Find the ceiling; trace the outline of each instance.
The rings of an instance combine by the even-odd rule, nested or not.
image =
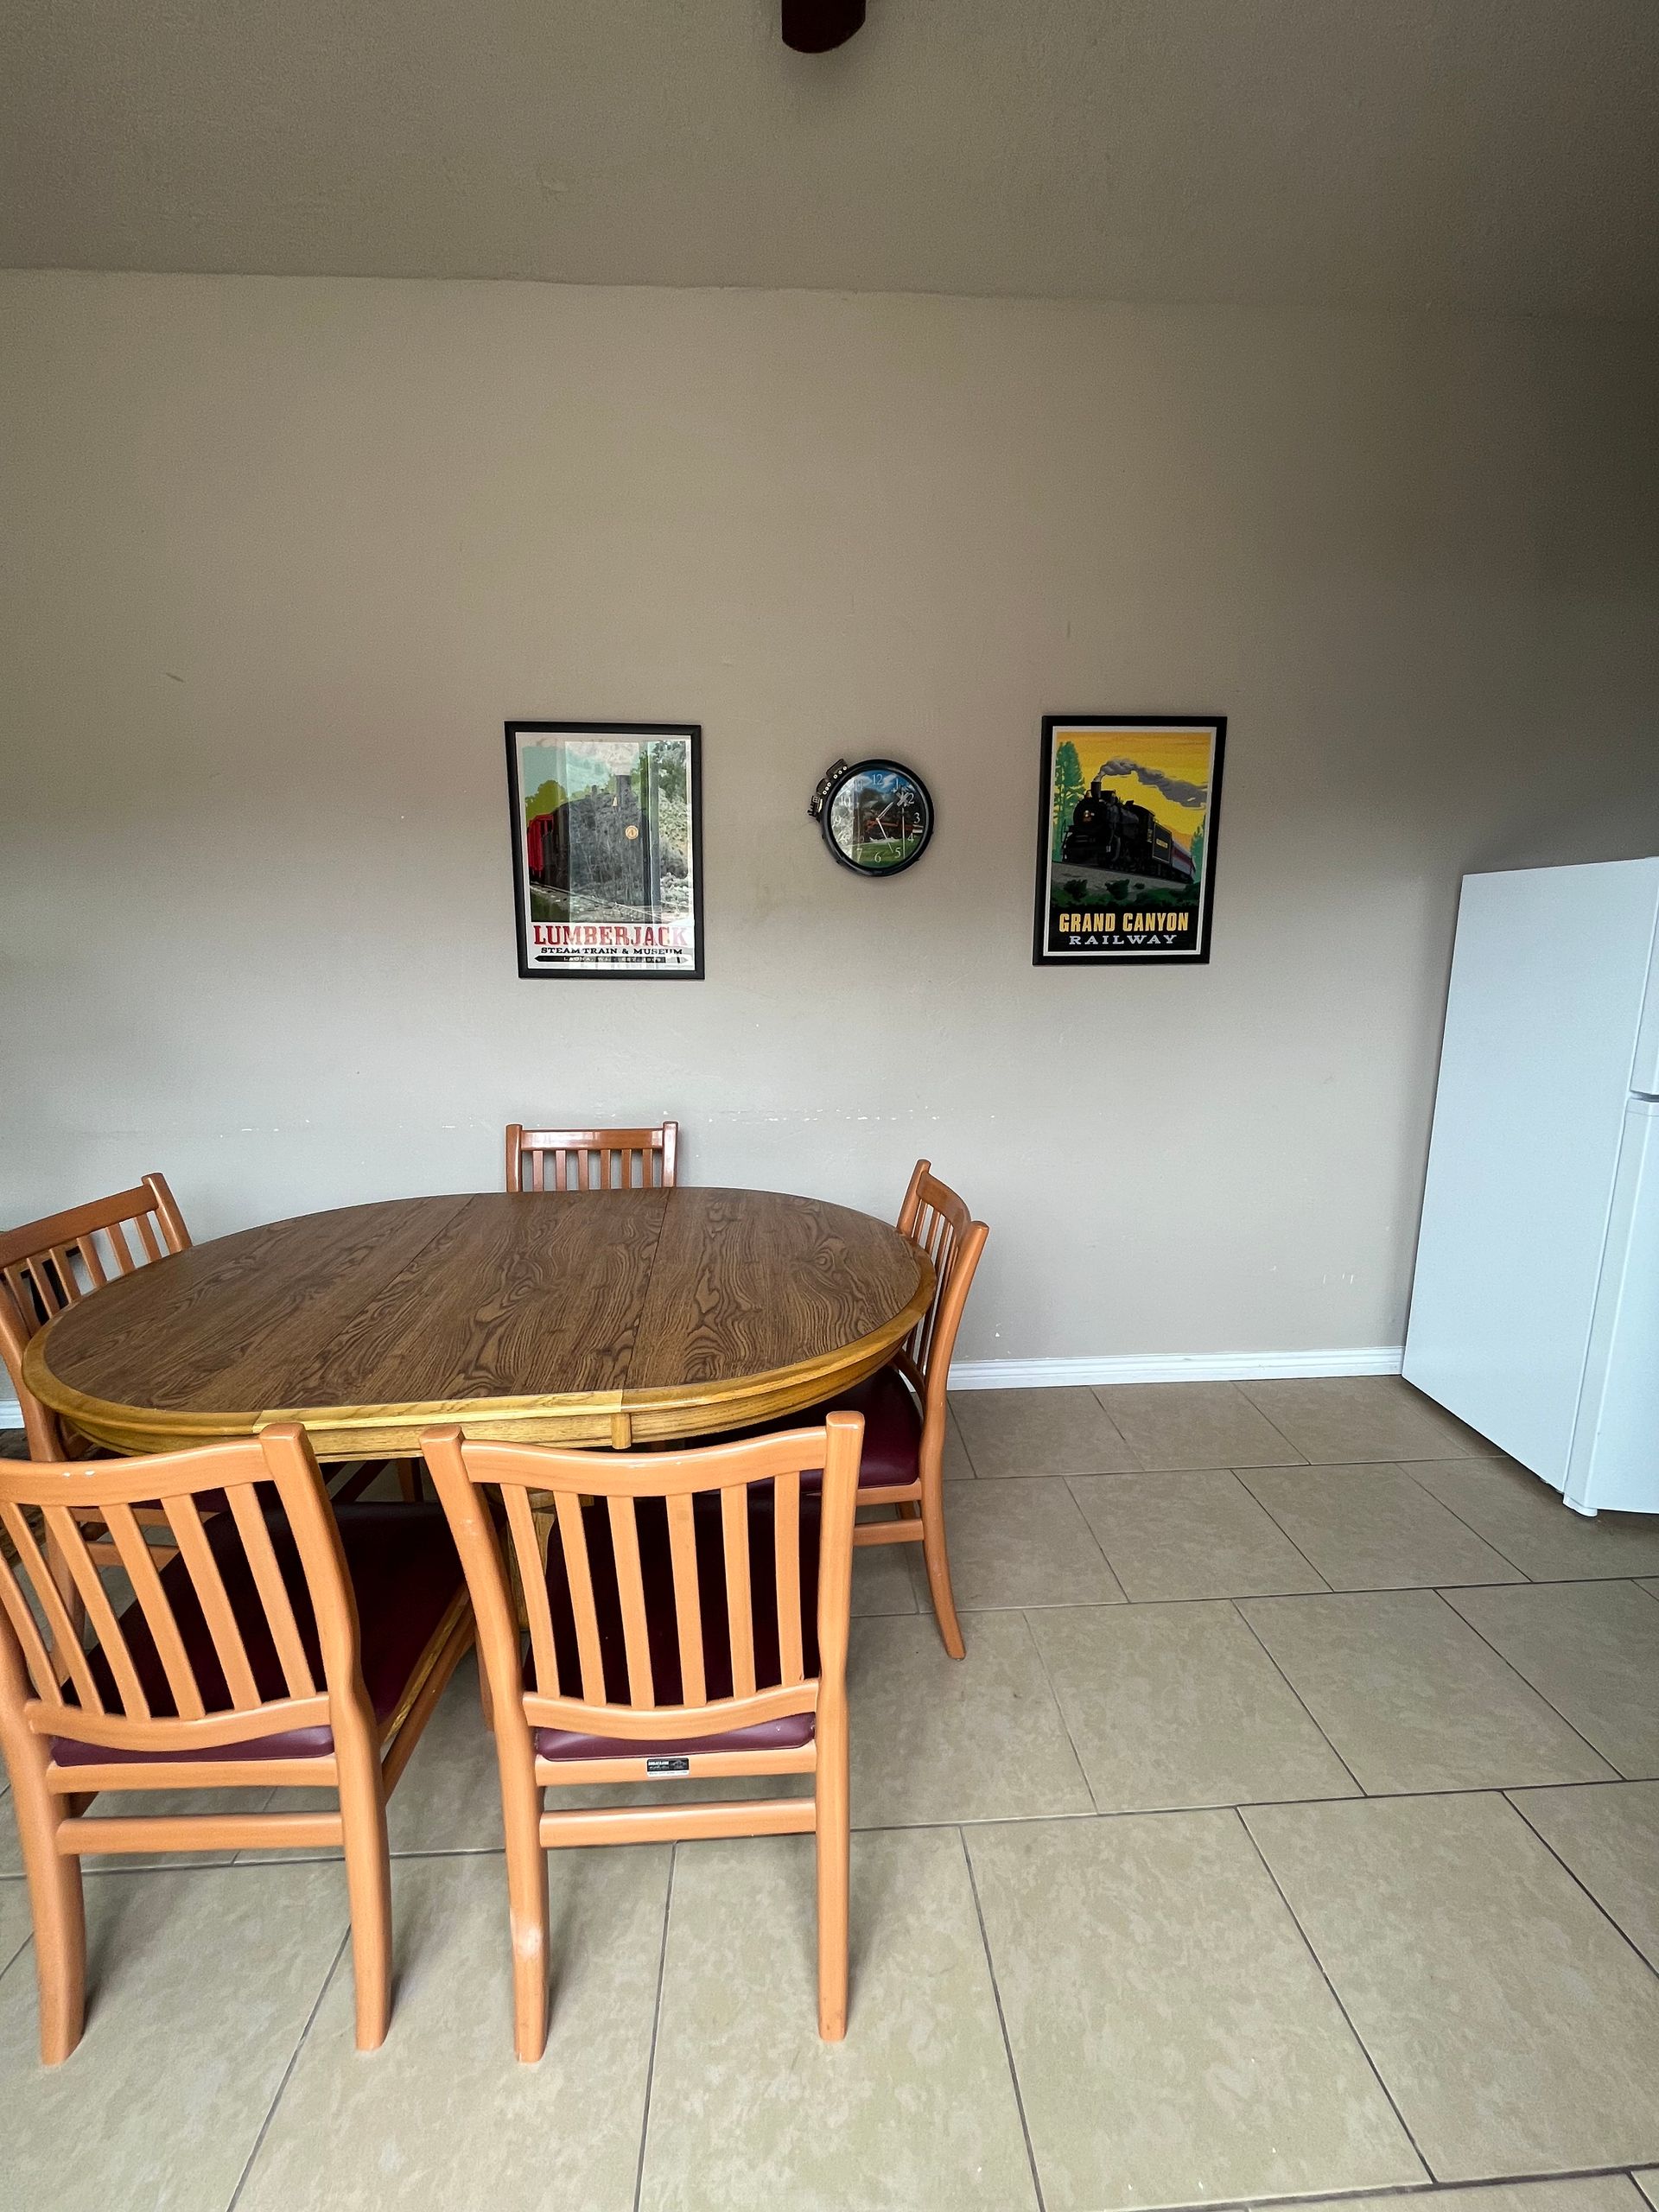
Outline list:
[[[836,54],[802,57],[781,46],[775,0],[9,0],[0,20],[0,263],[5,265],[536,278],[586,283],[925,290],[1171,302],[1325,304],[1659,320],[1659,6],[1655,0],[870,0],[867,29]]]

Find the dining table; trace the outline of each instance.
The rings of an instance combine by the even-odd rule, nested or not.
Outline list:
[[[25,1384],[87,1437],[119,1453],[162,1452],[255,1433],[272,1421],[302,1421],[322,1461],[416,1456],[423,1428],[454,1422],[470,1437],[620,1448],[741,1428],[825,1402],[883,1366],[925,1316],[934,1288],[931,1260],[889,1224],[856,1210],[813,1198],[734,1187],[418,1196],[346,1206],[244,1230],[163,1257],[73,1303],[31,1338],[23,1365]]]

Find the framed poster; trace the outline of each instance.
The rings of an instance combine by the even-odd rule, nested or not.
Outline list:
[[[1226,726],[1224,717],[1048,716],[1043,720],[1033,954],[1034,965],[1127,963],[1204,964],[1210,957],[1214,889],[1215,845]]]
[[[519,976],[701,979],[703,974],[699,726],[521,721],[505,725]]]

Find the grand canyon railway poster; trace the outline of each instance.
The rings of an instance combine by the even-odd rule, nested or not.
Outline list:
[[[1225,734],[1224,718],[1049,717],[1043,723],[1033,963],[1039,965],[1147,963],[1202,964],[1210,958],[1214,884],[1214,847]]]
[[[699,727],[513,721],[506,727],[520,976],[702,978]]]

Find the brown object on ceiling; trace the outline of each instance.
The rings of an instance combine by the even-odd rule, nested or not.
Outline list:
[[[866,17],[865,0],[782,0],[782,36],[785,43],[796,51],[811,53],[827,52],[845,43],[863,26]]]

